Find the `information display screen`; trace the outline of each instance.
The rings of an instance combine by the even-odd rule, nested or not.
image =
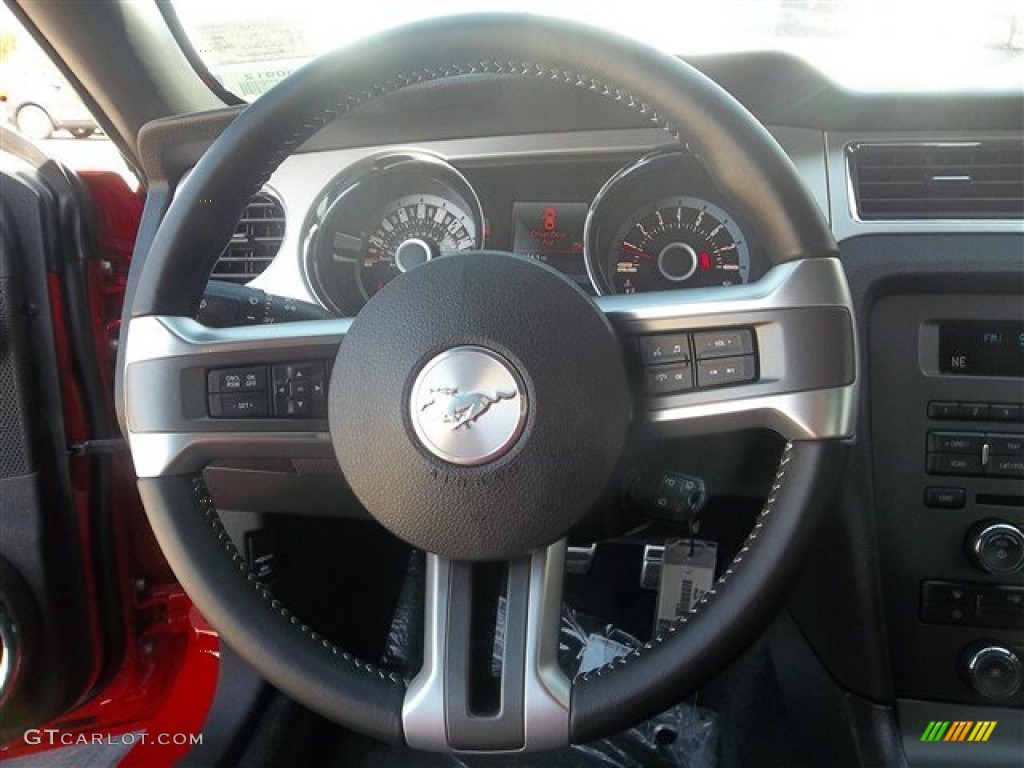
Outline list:
[[[584,225],[588,209],[588,204],[571,202],[515,202],[513,208],[513,223],[514,227],[513,252],[549,263],[556,268],[574,274],[582,269]]]
[[[1011,377],[1024,377],[1024,321],[942,321],[938,323],[939,333],[939,369],[942,373],[960,375]]]

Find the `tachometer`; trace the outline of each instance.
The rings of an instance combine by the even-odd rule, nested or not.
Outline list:
[[[661,199],[634,212],[615,235],[605,270],[615,293],[624,293],[685,287],[726,285],[747,282],[750,264],[749,250],[743,234],[730,216],[711,202],[693,197],[674,197]]]
[[[735,285],[755,279],[760,246],[748,239],[748,227],[737,217],[698,161],[682,147],[659,149],[623,167],[606,182],[589,207],[584,234],[584,251],[588,274],[597,293],[624,293]]]

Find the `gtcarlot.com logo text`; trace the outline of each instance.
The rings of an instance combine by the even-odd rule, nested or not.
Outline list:
[[[45,729],[28,729],[23,736],[26,745],[44,745],[56,747],[92,745],[108,745],[131,746],[142,744],[154,744],[162,746],[197,746],[202,744],[202,734],[188,733],[157,733],[131,732],[119,734],[86,733],[72,733],[49,728]]]

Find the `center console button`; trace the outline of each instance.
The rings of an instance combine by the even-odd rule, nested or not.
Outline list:
[[[959,418],[959,404],[955,402],[937,401],[928,402],[927,411],[928,418],[942,420],[953,420]]]
[[[963,454],[981,454],[983,445],[986,437],[981,433],[953,432],[928,432],[928,452]]]
[[[961,403],[959,407],[959,418],[963,420],[976,421],[983,421],[989,419],[989,405],[981,403]]]
[[[925,491],[925,505],[932,508],[945,509],[960,509],[964,507],[966,502],[966,492],[964,488],[950,487],[928,487]]]
[[[1002,434],[989,434],[986,437],[990,450],[990,454],[994,456],[1013,456],[1024,457],[1024,435]]]
[[[927,471],[932,474],[945,475],[982,475],[982,462],[980,452],[977,456],[962,454],[950,454],[930,453],[927,457]]]
[[[1020,406],[1007,404],[990,404],[989,409],[989,417],[991,421],[1012,422],[1020,421]]]

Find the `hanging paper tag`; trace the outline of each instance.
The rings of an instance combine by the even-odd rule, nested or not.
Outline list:
[[[668,539],[665,544],[660,577],[655,632],[662,632],[679,617],[688,612],[707,591],[713,587],[718,544],[710,541],[695,540],[677,539]]]

